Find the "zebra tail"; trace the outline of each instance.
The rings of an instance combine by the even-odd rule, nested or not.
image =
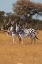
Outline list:
[[[36,39],[38,39],[39,40],[37,36],[35,34]]]

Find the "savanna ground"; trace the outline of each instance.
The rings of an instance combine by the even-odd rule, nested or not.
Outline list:
[[[12,39],[12,37],[11,36],[7,36],[6,33],[5,33],[1,31],[0,32],[0,64],[42,64],[42,31],[39,31],[38,35],[37,33],[37,37],[39,38],[39,41],[38,39],[34,45],[34,41],[31,45],[30,43],[30,39],[29,38],[25,38],[24,40],[24,44],[22,45],[21,41],[19,45],[17,37],[16,39],[16,44],[13,44]]]

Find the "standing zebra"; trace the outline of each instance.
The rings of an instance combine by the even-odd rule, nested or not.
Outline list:
[[[13,43],[17,42],[15,41],[16,39],[16,32],[13,26],[9,27],[9,28],[7,32],[7,35],[11,35],[13,40]]]
[[[12,25],[11,28],[10,26],[6,34],[9,35],[11,35],[13,40],[13,43],[16,43],[16,37],[18,37],[18,42],[20,39],[17,32],[16,31],[16,27],[15,29]]]
[[[28,29],[24,29],[20,28],[21,27],[16,24],[16,31],[21,39],[22,41],[22,45],[24,43],[23,40],[25,37],[30,37],[31,43],[32,43],[33,39],[35,43],[37,38],[38,39],[36,35],[36,30],[32,29],[33,28]]]

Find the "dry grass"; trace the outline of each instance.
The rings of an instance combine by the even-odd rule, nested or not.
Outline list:
[[[30,39],[28,38],[24,39],[24,44],[22,46],[21,42],[19,45],[17,38],[16,40],[16,44],[14,44],[13,45],[11,36],[6,36],[6,34],[5,33],[0,31],[0,64],[42,64],[42,31],[39,31],[39,33],[37,35],[39,39],[39,41],[38,39],[34,45],[34,41],[31,45],[30,43]]]

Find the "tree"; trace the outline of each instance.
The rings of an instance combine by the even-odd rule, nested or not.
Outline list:
[[[36,14],[41,15],[42,15],[42,4],[38,3],[31,2],[30,0],[16,0],[18,1],[14,4],[13,5],[13,9],[14,13],[20,17],[21,18],[26,20],[27,22],[29,18],[33,18],[31,17]]]
[[[4,16],[5,12],[4,11],[0,11],[0,16]]]
[[[0,23],[2,23],[5,16],[5,12],[4,11],[0,11]]]

